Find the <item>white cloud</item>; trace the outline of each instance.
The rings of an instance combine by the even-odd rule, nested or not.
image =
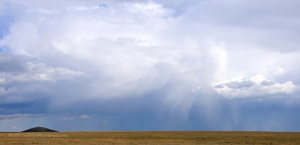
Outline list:
[[[87,115],[81,115],[80,118],[83,119],[88,119],[93,118],[91,116]]]
[[[244,79],[236,81],[232,81],[227,83],[220,84],[215,86],[215,90],[221,95],[227,98],[235,98],[256,97],[274,97],[271,95],[284,94],[292,94],[299,88],[296,86],[290,81],[283,83],[276,83],[272,81],[268,80],[262,75],[259,74],[249,79]]]
[[[54,13],[42,13],[39,15],[24,14],[22,18],[12,25],[10,35],[4,38],[3,45],[7,45],[15,53],[35,58],[42,63],[27,63],[30,69],[33,73],[10,76],[16,81],[50,81],[64,79],[71,79],[75,77],[84,75],[80,72],[85,72],[92,75],[94,81],[87,85],[91,85],[91,94],[87,94],[87,97],[91,96],[96,97],[120,97],[129,96],[133,94],[142,95],[165,85],[170,81],[175,80],[183,80],[184,84],[197,82],[206,83],[210,76],[220,69],[225,69],[226,65],[226,52],[223,45],[219,45],[213,40],[209,41],[191,37],[179,36],[182,34],[176,34],[177,26],[182,24],[173,18],[165,18],[171,15],[172,8],[165,7],[158,3],[151,2],[147,3],[126,3],[116,6],[111,6],[107,9],[78,10],[75,5],[73,9],[57,8],[62,12]],[[54,68],[47,66],[48,62],[57,66],[66,66],[66,68]],[[146,22],[144,18],[138,16],[148,17]],[[106,78],[103,82],[101,78]]]
[[[281,77],[295,71],[291,68],[297,68],[299,52],[292,48],[278,47],[272,47],[276,43],[285,44],[285,40],[280,36],[294,36],[294,45],[298,44],[298,36],[292,31],[281,32],[276,29],[261,27],[273,24],[264,17],[271,18],[275,15],[267,12],[258,5],[267,3],[255,1],[256,5],[251,4],[251,8],[247,6],[250,2],[230,1],[185,1],[141,1],[137,2],[125,1],[108,1],[104,4],[97,1],[88,2],[76,1],[50,1],[42,4],[38,1],[27,3],[15,1],[10,3],[14,6],[20,6],[24,8],[15,10],[15,20],[10,26],[9,33],[1,39],[0,46],[5,46],[10,53],[26,59],[5,58],[13,67],[5,67],[6,71],[0,73],[0,83],[5,85],[14,83],[18,85],[18,89],[24,90],[24,86],[18,84],[24,83],[39,82],[42,87],[48,82],[57,82],[57,86],[63,86],[59,93],[47,92],[61,104],[74,102],[68,100],[86,100],[98,98],[111,99],[129,97],[143,97],[167,86],[175,87],[161,100],[176,104],[180,107],[190,104],[193,100],[183,99],[187,95],[208,92],[212,89],[211,84],[220,84],[225,81],[219,88],[215,88],[221,95],[229,97],[276,94],[294,94],[297,82],[292,79]],[[239,78],[249,78],[257,74],[263,74],[272,81],[257,77],[231,82]],[[74,80],[68,85],[61,85],[58,80]],[[277,12],[278,2],[267,9]],[[254,10],[262,11],[263,15],[252,15]],[[252,22],[252,18],[256,20],[263,20],[264,24]],[[278,18],[284,22],[287,17],[279,16]],[[290,28],[284,23],[280,23],[286,29]],[[288,50],[294,50],[290,53],[280,53]],[[16,74],[16,68],[23,71]],[[236,9],[246,5],[246,9]],[[69,101],[61,101],[61,98]],[[276,81],[285,83],[275,83]]]
[[[88,120],[88,115],[77,115],[78,111],[83,114],[91,114],[97,112],[118,118],[124,115],[129,118],[135,115],[134,119],[145,118],[138,115],[150,112],[151,119],[156,117],[160,120],[168,118],[187,121],[192,124],[196,122],[208,126],[203,122],[194,120],[201,117],[209,123],[219,120],[224,116],[228,117],[229,130],[237,122],[244,122],[239,113],[246,108],[251,111],[253,102],[241,103],[239,98],[245,98],[242,102],[254,99],[271,98],[261,102],[261,108],[266,103],[277,103],[281,105],[287,105],[280,100],[294,101],[298,95],[299,77],[300,69],[299,12],[300,2],[295,0],[287,2],[281,1],[259,0],[247,1],[225,0],[221,1],[213,0],[188,1],[178,0],[141,0],[137,1],[127,0],[94,0],[90,1],[74,0],[63,1],[59,0],[44,1],[30,0],[26,1],[14,0],[0,0],[0,95],[1,113],[35,112],[56,113],[75,112],[72,116]],[[70,120],[74,118],[61,115],[58,120]],[[237,100],[225,100],[219,96],[227,98],[237,98]],[[104,117],[97,118],[93,115],[93,119],[100,119],[100,124]],[[273,115],[272,111],[261,111]],[[277,100],[270,97],[283,97]],[[252,104],[247,107],[240,104]],[[6,126],[11,128],[15,123]]]
[[[124,6],[131,12],[137,14],[141,14],[147,17],[153,17],[155,16],[164,17],[168,16],[172,14],[172,12],[171,10],[166,8],[159,4],[153,2],[143,3],[139,3],[135,2],[137,3],[124,3]]]
[[[40,81],[50,81],[54,82],[58,80],[64,80],[73,79],[77,77],[83,76],[86,75],[82,72],[72,70],[65,68],[58,67],[56,68],[50,67],[43,63],[33,64],[35,63],[27,62],[23,67],[27,69],[25,70],[16,70],[19,72],[15,73],[10,73],[5,71],[7,70],[1,70],[4,72],[0,73],[1,80],[0,78],[0,83],[5,84],[11,83],[14,82],[21,82]]]
[[[3,76],[3,78],[0,78],[0,85],[6,84],[6,80]],[[0,76],[2,76],[1,74]]]

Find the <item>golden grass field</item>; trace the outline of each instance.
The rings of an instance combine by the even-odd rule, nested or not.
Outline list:
[[[285,144],[289,145],[296,144],[300,144],[300,132],[237,132],[215,131],[143,131],[121,132],[61,132],[27,133],[0,133],[0,144],[10,145],[13,144],[19,145],[26,144],[105,144],[103,145],[110,144],[170,144],[174,145],[179,144],[247,144]]]

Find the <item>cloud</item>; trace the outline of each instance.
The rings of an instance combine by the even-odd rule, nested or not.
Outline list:
[[[228,83],[217,85],[216,84],[215,88],[222,88],[227,87],[232,89],[247,88],[253,86],[255,83],[249,80],[243,79],[242,80],[234,81]]]
[[[0,72],[13,72],[24,71],[26,68],[23,66],[25,65],[21,57],[16,55],[12,55],[7,53],[1,53],[0,56]]]
[[[88,76],[84,73],[79,71],[75,71],[67,68],[59,67],[52,67],[48,66],[44,63],[36,63],[32,62],[25,57],[7,53],[1,53],[0,56],[0,96],[1,104],[21,104],[28,103],[36,101],[36,99],[40,99],[45,98],[51,94],[50,92],[55,92],[49,87],[49,83],[53,85],[58,81],[71,80],[75,80],[81,77]]]
[[[73,120],[75,118],[73,117],[66,117],[62,118],[62,120]]]
[[[81,115],[80,118],[83,119],[90,119],[91,117],[92,116],[85,115]]]
[[[73,79],[76,77],[82,76],[85,74],[84,73],[77,71],[72,70],[65,68],[59,67],[55,67],[57,68],[50,67],[43,63],[37,63],[37,64],[30,62],[26,62],[16,55],[8,54],[3,53],[5,54],[0,54],[0,65],[1,63],[0,72],[0,83],[3,84],[17,82],[38,81],[52,81],[68,79]]]
[[[8,115],[0,115],[0,121],[2,121],[13,120],[26,118],[37,117],[43,116],[43,114],[10,114]]]
[[[157,1],[126,1],[122,0],[106,1],[80,1],[76,0],[64,1],[55,0],[46,2],[33,0],[28,2],[5,0],[0,2],[0,32],[0,67],[0,113],[9,114],[33,114],[37,113],[54,114],[62,114],[72,112],[71,116],[78,116],[83,119],[91,116],[81,114],[99,114],[98,122],[104,120],[115,125],[111,128],[118,130],[127,128],[122,125],[125,119],[134,127],[138,121],[141,129],[146,124],[157,123],[159,127],[151,126],[146,129],[156,128],[171,129],[181,124],[186,124],[185,128],[192,129],[196,126],[200,128],[210,129],[216,126],[222,128],[235,128],[245,117],[239,111],[245,105],[247,111],[252,106],[258,105],[254,98],[262,98],[262,104],[271,104],[278,101],[277,106],[285,106],[292,110],[298,110],[288,106],[289,102],[297,102],[298,88],[300,84],[299,73],[299,37],[298,12],[299,2],[293,0],[289,3],[277,1],[196,1],[169,0]],[[221,124],[213,120],[224,120],[228,121],[226,125]],[[57,121],[72,118],[61,115]],[[240,98],[247,98],[248,103],[239,102]],[[272,113],[272,109],[265,107],[260,107],[268,111]],[[263,102],[266,97],[271,102]],[[206,124],[200,127],[199,122]],[[245,110],[244,114],[251,114]]]
[[[25,64],[25,65],[28,70],[23,73],[12,74],[2,73],[2,77],[9,82],[19,82],[38,81],[53,81],[69,79],[73,79],[76,77],[85,75],[84,74],[84,73],[76,71],[71,70],[66,68],[59,68],[61,67],[56,68],[48,67],[44,64],[43,63],[35,64],[29,62]]]
[[[296,86],[290,81],[283,83],[276,83],[272,81],[268,80],[262,75],[257,75],[249,79],[244,79],[236,81],[232,81],[227,83],[220,84],[215,86],[216,91],[221,95],[228,98],[235,98],[254,97],[272,97],[272,95],[281,94],[292,94],[299,88]]]
[[[84,9],[76,9],[76,6],[67,8],[61,7],[56,9],[57,13],[53,13],[42,11],[34,11],[40,15],[31,15],[33,11],[26,11],[24,15],[25,19],[21,18],[11,26],[11,33],[3,39],[3,45],[7,46],[15,53],[20,55],[34,58],[35,63],[29,62],[24,65],[31,69],[32,73],[9,76],[4,77],[8,82],[8,78],[13,78],[17,81],[50,81],[70,79],[88,74],[93,77],[92,81],[87,84],[81,84],[90,87],[90,93],[86,94],[87,98],[119,98],[131,96],[143,96],[152,91],[173,81],[184,82],[182,85],[192,85],[189,87],[197,87],[197,82],[206,83],[210,75],[214,75],[214,71],[225,67],[226,52],[224,47],[213,40],[208,41],[190,37],[181,36],[173,33],[177,26],[181,24],[172,18],[166,18],[171,16],[172,7],[165,7],[161,4],[152,2],[140,3],[125,3],[117,6],[113,5],[106,9],[99,9],[93,6]],[[152,21],[160,21],[157,25]],[[140,21],[147,18],[150,21]],[[84,17],[89,14],[92,17]],[[34,22],[40,21],[39,25]],[[169,23],[171,27],[167,29]],[[166,35],[162,35],[165,30]],[[25,44],[20,46],[16,44]]]
[[[124,3],[124,5],[129,12],[136,14],[138,14],[138,16],[144,17],[153,17],[157,16],[162,17],[163,15],[163,17],[172,15],[172,9],[168,9],[167,7],[163,7],[163,5],[152,2],[144,3],[139,3],[135,2],[137,3]]]

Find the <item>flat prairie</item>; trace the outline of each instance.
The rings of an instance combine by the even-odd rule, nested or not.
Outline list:
[[[300,132],[250,132],[228,131],[115,131],[113,132],[106,131],[102,132],[47,132],[25,133],[0,133],[0,144],[10,145],[13,144],[17,145],[28,144],[80,144],[84,145],[89,144],[101,144],[105,145],[114,144],[140,144],[144,145],[151,144],[162,144],[167,145],[188,144],[188,145],[195,144],[244,144],[242,145],[251,144],[285,144],[287,145],[300,144]]]

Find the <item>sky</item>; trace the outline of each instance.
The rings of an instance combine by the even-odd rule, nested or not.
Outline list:
[[[0,131],[21,131],[37,126],[41,126],[60,131],[185,131],[190,130],[203,131],[300,131],[300,76],[300,1],[294,0],[187,0],[55,0],[48,1],[37,0],[0,0]]]

